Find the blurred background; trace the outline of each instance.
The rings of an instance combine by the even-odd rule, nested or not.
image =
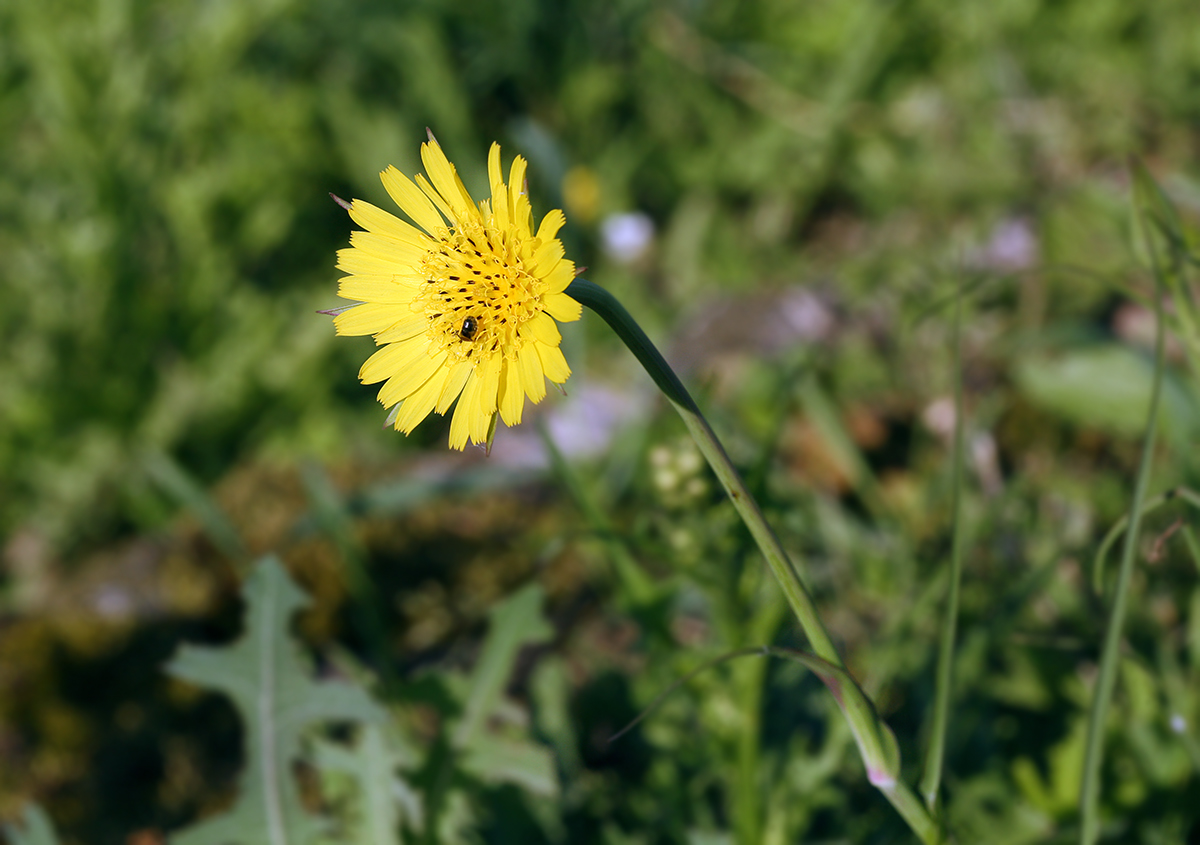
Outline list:
[[[445,449],[448,420],[431,417],[409,439],[381,428],[385,412],[355,377],[372,341],[337,337],[319,310],[337,306],[335,258],[353,226],[327,193],[390,205],[376,174],[389,163],[412,175],[428,126],[478,198],[490,142],[528,158],[535,215],[563,207],[568,255],[625,303],[676,364],[805,569],[853,669],[881,705],[915,768],[931,697],[937,611],[949,545],[953,290],[968,286],[963,331],[969,537],[956,711],[949,742],[947,804],[962,841],[1049,842],[1073,836],[1082,732],[1105,606],[1090,586],[1091,554],[1129,502],[1152,371],[1152,282],[1133,235],[1128,157],[1142,159],[1193,231],[1200,208],[1200,23],[1191,0],[965,0],[686,0],[648,3],[629,0],[362,0],[20,0],[0,5],[0,784],[0,820],[38,801],[68,843],[150,843],[229,804],[242,761],[240,720],[225,698],[171,678],[162,669],[180,643],[227,644],[242,628],[239,580],[248,559],[273,550],[312,600],[294,630],[320,671],[330,653],[346,653],[391,682],[371,689],[424,748],[437,745],[441,677],[473,666],[492,606],[524,584],[539,584],[551,635],[516,659],[508,699],[527,715],[529,740],[554,756],[552,784],[463,777],[453,842],[907,842],[900,821],[872,790],[821,685],[790,664],[736,662],[704,674],[621,742],[606,739],[702,658],[763,641],[801,646],[746,535],[650,382],[593,316],[563,328],[573,378],[518,430],[501,431],[491,457]],[[1106,818],[1123,841],[1178,842],[1195,830],[1198,758],[1168,718],[1200,719],[1200,591],[1178,521],[1194,513],[1169,506],[1151,516],[1133,599],[1130,652],[1103,781]],[[1156,491],[1196,482],[1197,380],[1172,339]],[[311,775],[303,794],[313,812],[329,806]],[[649,600],[620,568],[620,558],[654,587]],[[420,794],[423,762],[407,769]]]

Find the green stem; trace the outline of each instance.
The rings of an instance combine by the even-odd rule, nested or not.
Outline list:
[[[899,759],[890,730],[879,719],[869,699],[845,669],[844,664],[818,614],[814,602],[783,547],[716,436],[683,384],[626,309],[609,292],[583,279],[574,280],[565,293],[592,310],[614,330],[674,406],[753,537],[811,645],[816,656],[835,668],[836,678],[830,685],[853,731],[870,778],[924,843],[931,845],[942,841],[938,826],[914,794],[899,778]]]
[[[1121,561],[1102,652],[1100,668],[1089,717],[1080,801],[1081,816],[1080,845],[1092,845],[1097,839],[1099,826],[1098,803],[1099,781],[1104,749],[1104,727],[1115,685],[1123,627],[1130,583],[1143,514],[1158,426],[1158,416],[1164,368],[1164,317],[1162,305],[1163,280],[1152,238],[1148,236],[1147,240],[1154,266],[1156,330],[1155,351],[1155,367],[1145,437],[1125,534]]]
[[[575,279],[566,291],[568,295],[596,312],[617,334],[643,366],[678,412],[766,559],[817,656],[840,667],[843,662],[817,613],[815,604],[789,559],[780,542],[737,472],[720,442],[688,392],[661,354],[622,305],[604,289],[583,279]]]

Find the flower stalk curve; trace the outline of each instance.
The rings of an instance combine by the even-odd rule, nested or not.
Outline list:
[[[899,754],[894,735],[878,715],[870,699],[851,676],[819,616],[813,600],[782,545],[712,429],[681,381],[627,310],[607,290],[579,277],[566,290],[568,295],[600,316],[627,346],[675,408],[758,545],[812,647],[815,657],[814,668],[829,688],[849,723],[871,781],[885,796],[923,843],[930,845],[943,841],[939,826],[913,792],[900,778]]]

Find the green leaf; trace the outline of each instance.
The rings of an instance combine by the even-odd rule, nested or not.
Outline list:
[[[536,723],[540,734],[549,739],[555,749],[564,772],[568,779],[578,774],[583,765],[578,752],[578,740],[574,727],[575,723],[570,711],[570,684],[564,663],[560,658],[550,657],[539,662],[530,679],[530,693],[535,705]]]
[[[287,631],[291,615],[308,601],[274,557],[261,559],[245,583],[243,594],[247,607],[245,633],[235,644],[222,648],[182,647],[167,668],[175,677],[228,694],[245,723],[246,764],[238,800],[229,812],[196,825],[172,839],[175,845],[301,845],[312,842],[324,829],[323,821],[303,810],[291,765],[301,756],[301,731],[317,722],[377,722],[384,716],[362,688],[343,683],[314,680]]]
[[[340,845],[394,845],[399,842],[398,833],[402,818],[406,816],[412,828],[419,828],[423,825],[420,797],[395,773],[398,767],[416,765],[416,753],[392,726],[369,724],[362,727],[352,747],[326,740],[314,743],[316,768],[321,772],[325,795],[331,801],[343,800],[348,803],[347,826],[354,834],[349,838],[330,839]]]
[[[452,742],[458,768],[485,784],[511,784],[540,798],[557,797],[559,790],[558,776],[553,754],[550,749],[529,738],[523,710],[505,700],[504,692],[520,650],[527,645],[547,641],[555,633],[542,614],[543,590],[538,584],[531,584],[512,594],[492,610],[489,631],[474,669],[464,685],[453,684],[456,696],[464,701],[462,715],[453,731]],[[449,824],[449,817],[443,817],[441,824]]]
[[[1071,350],[1054,357],[1030,356],[1019,361],[1013,372],[1019,388],[1032,402],[1071,422],[1123,436],[1136,437],[1143,431],[1150,400],[1153,360],[1126,347],[1110,344]],[[1164,407],[1159,419],[1164,432],[1168,437],[1181,442],[1197,430],[1200,418],[1195,402],[1176,380],[1166,374],[1163,397]]]
[[[59,841],[54,830],[51,820],[44,810],[37,804],[27,804],[24,808],[20,827],[8,824],[0,826],[5,836],[12,845],[58,845]]]
[[[463,716],[455,733],[455,745],[459,748],[469,747],[478,735],[484,723],[498,708],[515,659],[520,649],[526,645],[546,641],[552,637],[554,631],[544,619],[541,610],[543,591],[537,584],[530,584],[513,594],[492,611],[490,630],[473,673]]]
[[[527,740],[481,734],[474,741],[471,747],[465,752],[461,763],[463,768],[484,782],[512,784],[537,795],[545,797],[557,796],[559,787],[553,754],[548,748]]]

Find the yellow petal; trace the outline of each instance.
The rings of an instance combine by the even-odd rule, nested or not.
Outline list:
[[[489,417],[496,411],[498,398],[501,366],[503,359],[502,353],[496,352],[490,357],[483,360],[476,366],[481,382],[477,398],[477,406],[481,413]],[[475,442],[479,442],[478,437]]]
[[[502,420],[509,426],[515,426],[521,422],[525,396],[522,384],[522,376],[518,362],[506,358],[503,362],[499,384],[499,412]]]
[[[544,344],[551,345],[557,347],[561,341],[561,335],[553,319],[543,312],[539,312],[521,326],[522,333]]]
[[[376,233],[357,231],[351,233],[351,244],[367,255],[392,263],[397,268],[414,270],[429,251]]]
[[[473,211],[473,201],[458,175],[455,167],[447,158],[436,141],[431,140],[421,146],[421,157],[430,181],[460,219],[463,219]]]
[[[406,434],[410,432],[423,420],[429,415],[444,385],[448,372],[446,368],[439,368],[433,372],[427,380],[417,388],[405,399],[395,420],[395,427]]]
[[[498,183],[492,186],[492,204],[495,226],[503,231],[508,227],[509,221],[508,188],[502,183]]]
[[[543,242],[533,255],[531,272],[540,277],[545,274],[538,271],[543,267],[548,272],[553,269],[555,264],[564,256],[564,248],[562,242],[556,238]]]
[[[394,274],[375,276],[348,276],[339,281],[338,297],[365,302],[394,303],[410,303],[418,287],[417,283],[404,280],[402,276]]]
[[[526,393],[533,403],[538,403],[546,396],[545,378],[540,359],[534,343],[524,343],[518,351],[518,361],[521,371],[522,383]]]
[[[373,384],[390,378],[423,356],[428,357],[429,343],[424,337],[400,342],[387,344],[374,353],[360,368],[359,379],[364,384]]]
[[[522,156],[518,155],[514,159],[510,169],[510,174],[508,184],[510,195],[510,212],[516,211],[517,198],[524,195],[527,163]],[[516,214],[512,213],[511,218],[516,222]]]
[[[561,293],[554,293],[543,296],[542,302],[545,312],[559,322],[569,322],[577,320],[581,317],[581,305],[568,295]]]
[[[401,370],[396,371],[380,390],[377,398],[385,407],[389,407],[399,401],[405,400],[432,377],[438,370],[442,369],[447,353],[443,350],[432,356],[427,354],[418,356]],[[431,399],[429,407],[422,416],[427,415],[433,408],[444,382],[444,377],[437,391]]]
[[[508,226],[510,209],[508,197],[508,189],[503,181],[500,168],[500,150],[499,145],[494,143],[489,152],[488,168],[490,184],[492,195],[491,209],[494,216],[496,226],[503,230]]]
[[[445,222],[429,199],[416,185],[393,166],[390,166],[379,175],[386,190],[399,207],[416,223],[432,235],[436,236],[439,230],[445,228]]]
[[[386,330],[377,334],[375,338],[377,344],[387,344],[400,342],[427,332],[430,326],[429,317],[422,311],[415,312],[410,309],[408,314]]]
[[[559,384],[564,383],[568,378],[571,371],[560,349],[556,346],[549,346],[539,343],[535,344],[545,375],[553,382]]]
[[[545,282],[549,293],[562,293],[576,276],[574,262],[562,258],[551,268],[539,273],[539,277]]]
[[[334,322],[337,334],[354,336],[375,334],[386,330],[411,314],[411,310],[404,306],[391,303],[365,303],[342,312],[335,317]]]
[[[407,270],[408,266],[402,267],[398,266],[396,262],[379,257],[354,247],[339,250],[337,254],[338,258],[336,268],[352,275],[391,275],[402,269]]]
[[[470,439],[477,444],[486,442],[488,431],[495,413],[495,391],[496,379],[490,379],[488,369],[481,365],[476,371],[475,388],[469,397],[465,410]],[[498,376],[498,367],[494,374]],[[488,401],[490,395],[492,402]]]
[[[560,209],[554,209],[546,214],[539,227],[536,237],[544,242],[554,239],[558,231],[565,223],[565,215]]]
[[[430,239],[409,223],[371,204],[361,200],[353,200],[349,213],[354,221],[369,231],[426,249],[431,245]]]
[[[450,448],[460,450],[465,449],[469,436],[469,429],[467,423],[467,413],[462,409],[466,406],[462,402],[456,408],[451,420],[448,444]]]
[[[423,174],[417,174],[415,178],[416,184],[446,219],[456,224],[461,223],[461,216],[454,211],[446,200],[429,182]]]
[[[494,411],[489,413],[480,413],[467,418],[471,428],[470,435],[472,442],[479,444],[483,444],[487,442],[489,431],[496,413]]]
[[[474,408],[476,404],[475,400],[480,384],[477,369],[472,371],[464,387],[452,417],[449,436],[449,445],[453,448],[460,450],[464,448],[470,436],[472,418],[476,412]]]
[[[489,185],[493,186],[502,182],[500,155],[500,148],[499,144],[494,142],[489,149],[488,160],[488,169]]]
[[[439,414],[444,414],[457,397],[458,398],[475,367],[474,362],[468,361],[463,361],[454,365],[451,369],[442,392],[438,399],[435,409]]]
[[[528,196],[522,193],[515,195],[512,199],[513,210],[511,224],[517,231],[519,238],[528,239],[532,237],[531,223],[532,213],[530,202]]]

